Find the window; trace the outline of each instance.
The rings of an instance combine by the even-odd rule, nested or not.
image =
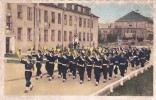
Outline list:
[[[81,32],[79,32],[79,41],[81,41]]]
[[[11,30],[12,27],[11,16],[6,16],[6,21],[7,29],[10,30]]]
[[[67,15],[64,15],[64,25],[67,25]]]
[[[70,30],[69,35],[69,41],[72,41],[72,32]]]
[[[93,41],[93,33],[90,33],[90,41]]]
[[[52,14],[52,23],[55,23],[55,12],[50,13]]]
[[[89,25],[90,23],[88,18],[87,23],[88,21],[87,25],[88,29],[90,26]]]
[[[44,22],[48,22],[48,11],[44,11]]]
[[[51,41],[55,41],[55,30],[52,30],[51,33]]]
[[[58,13],[58,24],[61,24],[61,13]]]
[[[18,19],[22,19],[22,7],[23,6],[19,5],[17,7],[17,17]]]
[[[39,33],[39,41],[41,41],[41,33]]]
[[[83,34],[83,41],[85,41],[85,31]]]
[[[72,26],[72,16],[70,16],[69,19],[69,25]]]
[[[61,31],[58,31],[58,41],[61,41]]]
[[[93,20],[91,20],[91,28],[93,28]]]
[[[82,18],[79,18],[79,27],[83,26],[82,25]]]
[[[83,27],[86,27],[86,19],[84,17],[84,22]]]
[[[44,30],[44,42],[48,42],[48,30]]]
[[[39,43],[41,40],[41,30],[39,28]]]
[[[89,33],[87,33],[87,41],[89,41]]]
[[[68,32],[64,31],[64,41],[67,41],[67,33]]]
[[[32,41],[31,30],[31,28],[27,28],[27,41]]]
[[[41,22],[41,9],[39,9],[39,22]]]
[[[28,20],[32,20],[32,8],[28,7],[27,10],[27,18]]]
[[[9,3],[7,3],[7,9],[11,10],[11,4]]]
[[[17,40],[22,40],[22,28],[18,28],[17,33]]]

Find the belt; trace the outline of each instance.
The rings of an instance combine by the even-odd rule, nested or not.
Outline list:
[[[67,64],[62,64],[63,66],[67,66]]]
[[[78,64],[79,66],[84,67],[84,65]]]
[[[58,64],[63,64],[59,62],[58,62]]]
[[[41,63],[41,61],[37,61],[35,62]]]
[[[100,68],[100,66],[96,66],[96,65],[94,66]]]
[[[86,65],[89,66],[93,66],[91,65]]]
[[[110,63],[110,65],[113,65],[113,63]]]
[[[28,69],[24,70],[27,71],[31,72],[31,70],[26,70]]]
[[[127,63],[120,63],[120,65],[125,65]]]
[[[49,64],[54,64],[54,62],[49,62]]]
[[[102,64],[105,65],[109,65],[107,64]]]

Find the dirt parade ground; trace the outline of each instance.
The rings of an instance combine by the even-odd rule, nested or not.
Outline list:
[[[87,81],[87,74],[85,70],[85,74],[84,83],[82,84],[79,83],[80,79],[78,73],[76,79],[72,79],[72,76],[68,76],[68,73],[67,76],[67,80],[66,82],[62,82],[62,78],[58,78],[58,73],[56,70],[54,74],[55,75],[54,79],[52,81],[48,81],[44,63],[43,65],[42,63],[42,69],[41,69],[43,73],[44,74],[42,79],[36,80],[35,78],[36,72],[36,68],[34,72],[33,71],[33,76],[31,80],[31,81],[34,87],[33,90],[28,93],[24,93],[25,87],[25,81],[24,74],[25,68],[24,70],[24,65],[21,64],[5,63],[5,70],[4,91],[4,95],[23,95],[32,96],[45,95],[58,96],[56,95],[63,96],[68,96],[85,95],[89,95],[96,92],[101,89],[110,84],[120,79],[121,77],[119,74],[116,79],[115,77],[114,79],[114,74],[112,80],[107,80],[107,82],[105,83],[103,83],[103,74],[100,78],[100,82],[98,86],[95,86],[95,82],[93,70],[92,73],[92,77],[91,81]],[[127,75],[131,73],[132,71],[131,67],[129,65],[128,70],[129,71],[125,74]],[[150,62],[152,65],[153,58],[153,54],[152,52]],[[134,71],[137,70],[136,68]],[[119,73],[119,70],[118,71]]]

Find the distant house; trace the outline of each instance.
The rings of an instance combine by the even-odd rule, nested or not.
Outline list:
[[[116,20],[114,24],[120,28],[121,28],[121,33],[123,37],[127,35],[124,34],[128,34],[130,33],[137,37],[140,41],[140,38],[142,38],[146,40],[149,35],[153,35],[153,20],[140,14],[140,13],[133,11],[129,13],[117,20]]]
[[[109,24],[107,24],[107,27],[103,27],[100,23],[99,28],[99,32],[100,30],[101,34],[105,34],[105,36],[109,33],[115,34],[119,35],[117,36],[121,38],[124,40],[137,40],[138,42],[141,41],[149,39],[152,39],[153,37],[153,22],[152,18],[146,17],[137,12],[133,11],[131,11],[131,12],[120,18],[113,23]]]

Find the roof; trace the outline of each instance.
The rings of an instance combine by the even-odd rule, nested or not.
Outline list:
[[[144,16],[134,11],[133,11],[129,13],[117,20],[116,21],[116,22],[127,21],[147,21],[151,23],[153,23],[153,20],[150,18]]]
[[[58,5],[54,5],[54,3],[40,3],[40,5],[46,6],[53,7],[64,10],[69,11],[80,14],[92,17],[96,18],[100,18],[99,17],[92,13],[88,14],[76,11],[67,9],[67,8],[56,6]],[[85,7],[85,8],[90,10],[92,8],[90,8],[86,6],[81,5],[76,3],[72,3],[72,4],[80,6]]]

